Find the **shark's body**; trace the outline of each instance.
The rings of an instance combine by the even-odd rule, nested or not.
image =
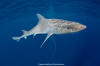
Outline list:
[[[56,34],[65,34],[70,33],[77,32],[86,28],[86,26],[75,22],[65,20],[59,19],[48,19],[39,14],[37,14],[37,15],[39,19],[39,21],[37,25],[30,30],[29,31],[21,30],[23,31],[23,35],[18,37],[13,37],[11,38],[18,41],[22,38],[26,38],[24,39],[28,38],[26,37],[31,35],[35,36],[37,34],[47,34],[47,37],[46,38],[40,47],[42,47],[45,42],[51,35]]]

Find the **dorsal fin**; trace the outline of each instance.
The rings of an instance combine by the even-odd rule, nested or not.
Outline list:
[[[46,18],[40,14],[38,12],[37,16],[40,22],[40,20],[45,20]]]

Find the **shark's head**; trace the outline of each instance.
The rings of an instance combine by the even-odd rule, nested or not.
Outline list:
[[[72,32],[77,32],[85,29],[87,27],[85,25],[78,23],[72,22],[70,25],[70,26],[72,30]]]

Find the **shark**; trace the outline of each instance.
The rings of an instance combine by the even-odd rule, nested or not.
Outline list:
[[[80,24],[80,23],[67,20],[61,19],[49,19],[45,17],[38,13],[36,14],[39,20],[38,21],[37,25],[33,27],[33,28],[28,31],[24,30],[22,30],[23,34],[20,36],[14,37],[16,36],[12,37],[13,40],[20,41],[20,39],[25,38],[26,40],[28,36],[33,35],[34,38],[37,34],[47,34],[47,36],[41,45],[40,48],[43,46],[48,39],[49,38],[51,38],[49,37],[53,35],[54,34],[58,34],[56,35],[62,34],[66,34],[71,33],[78,32],[86,28],[86,25]]]

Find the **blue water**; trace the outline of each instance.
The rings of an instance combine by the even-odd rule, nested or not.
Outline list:
[[[0,66],[38,66],[38,64],[49,63],[56,63],[54,64],[61,63],[66,65],[64,66],[100,66],[100,1],[98,0],[0,0]],[[17,42],[11,39],[11,37],[16,36],[18,36],[22,34],[22,31],[20,30],[26,29],[24,30],[29,30],[33,27],[38,23],[38,19],[36,15],[38,12],[47,18],[53,18],[62,19],[79,22],[80,23],[86,25],[87,27],[86,29],[77,33],[61,35],[54,35],[50,37],[42,48],[40,50],[40,46],[44,39],[45,39],[46,35],[38,35],[34,37],[36,38],[32,38],[32,36],[29,36],[27,40],[23,39],[19,42]]]

